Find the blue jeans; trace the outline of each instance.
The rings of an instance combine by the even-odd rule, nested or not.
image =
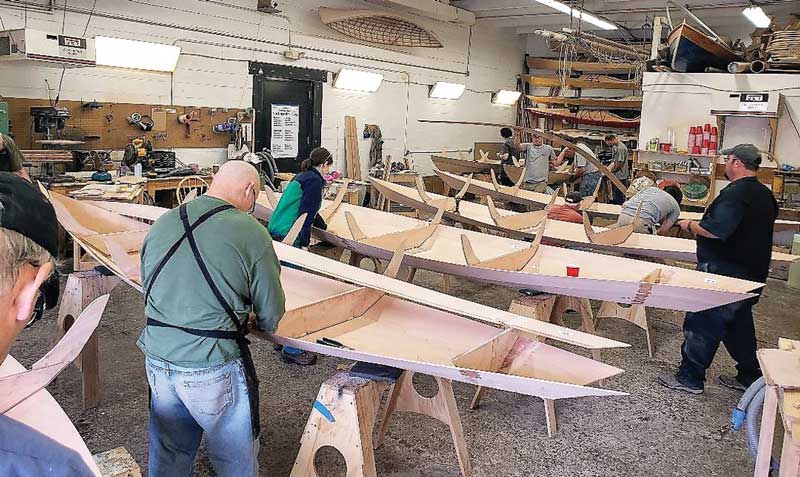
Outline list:
[[[194,459],[204,433],[210,462],[219,476],[257,476],[259,441],[253,438],[250,410],[244,370],[241,359],[208,368],[184,368],[146,357],[146,371],[151,394],[149,426],[149,476],[191,476]]]
[[[598,183],[603,177],[602,173],[600,171],[596,171],[584,175],[581,180],[579,191],[580,194],[583,198],[588,197],[593,195]]]

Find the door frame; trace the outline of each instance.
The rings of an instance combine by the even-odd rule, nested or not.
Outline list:
[[[271,79],[305,81],[310,82],[312,86],[311,90],[313,115],[311,123],[311,149],[321,146],[322,99],[323,91],[322,84],[328,81],[328,71],[275,64],[249,61],[249,74],[253,76],[253,106],[257,112],[256,121],[264,114],[271,114],[262,109],[263,103],[260,82]],[[260,150],[266,142],[266,138],[259,138],[257,133],[259,129],[254,127],[256,150]]]

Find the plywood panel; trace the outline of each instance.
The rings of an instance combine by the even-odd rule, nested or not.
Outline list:
[[[60,101],[58,105],[68,108],[72,114],[64,131],[65,138],[83,140],[87,136],[101,136],[96,140],[89,140],[75,149],[123,149],[134,137],[144,137],[151,141],[155,149],[174,148],[222,148],[227,146],[231,138],[230,134],[215,134],[212,130],[214,124],[222,123],[230,117],[235,117],[239,109],[216,109],[212,115],[213,108],[197,108],[190,106],[170,106],[146,104],[112,103],[105,103],[98,109],[81,108],[81,101]],[[44,136],[33,132],[30,110],[31,106],[47,106],[49,100],[16,98],[5,98],[9,104],[9,115],[15,140],[21,149],[39,149],[40,145],[34,142]],[[145,132],[137,126],[129,124],[126,118],[135,112],[152,116],[154,108],[164,110],[166,129]],[[186,127],[177,121],[178,116],[194,110],[199,110],[198,121],[191,122],[191,135],[186,137]],[[159,139],[159,135],[167,134],[165,139]]]

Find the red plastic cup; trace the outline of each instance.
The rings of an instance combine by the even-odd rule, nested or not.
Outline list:
[[[578,277],[580,269],[578,265],[573,264],[569,264],[566,266],[567,276],[574,277]]]
[[[663,152],[670,152],[671,148],[671,144],[667,143],[666,143],[664,144],[663,145]]]

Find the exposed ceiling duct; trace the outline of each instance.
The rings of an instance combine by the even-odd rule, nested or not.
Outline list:
[[[422,16],[440,21],[469,25],[475,24],[475,15],[470,11],[452,6],[448,0],[366,0],[371,3],[394,8],[400,10],[407,11]]]

